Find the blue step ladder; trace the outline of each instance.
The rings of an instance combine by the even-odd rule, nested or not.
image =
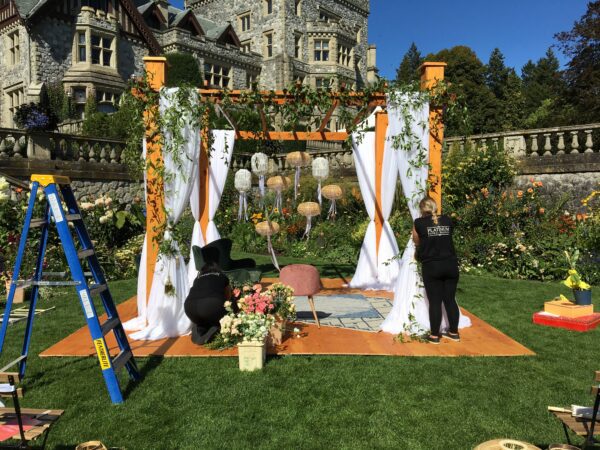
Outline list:
[[[43,266],[50,223],[55,223],[73,279],[65,284],[75,285],[97,355],[112,403],[122,403],[123,399],[116,372],[124,366],[133,380],[139,380],[139,372],[125,332],[92,244],[70,185],[69,177],[49,175],[31,175],[31,193],[20,241],[0,334],[0,355],[3,349],[16,287],[32,286],[32,290],[19,369],[20,377],[24,376],[31,337],[39,286],[52,285],[52,282],[43,281]],[[18,281],[30,228],[41,227],[41,235],[33,278],[22,282]],[[33,219],[34,209],[40,189],[45,193],[45,213],[43,218]],[[114,333],[120,351],[115,357],[111,357],[104,337],[110,332]],[[96,309],[92,300],[93,296],[99,296],[108,319],[101,324]],[[82,267],[81,260],[87,261],[94,283],[89,285]],[[70,222],[75,231],[81,248],[77,250],[70,228]]]

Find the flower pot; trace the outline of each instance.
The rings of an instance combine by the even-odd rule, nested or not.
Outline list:
[[[262,369],[266,360],[266,341],[245,341],[238,344],[239,368],[242,371],[253,371]]]
[[[575,299],[575,303],[578,305],[591,305],[592,303],[592,293],[591,289],[587,289],[589,290],[573,290],[574,295]]]
[[[286,319],[276,318],[276,320],[272,327],[270,328],[268,338],[267,337],[269,346],[274,346],[281,345],[284,340],[285,340],[286,336],[287,321]]]

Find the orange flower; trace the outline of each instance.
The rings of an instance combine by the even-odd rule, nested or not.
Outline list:
[[[539,208],[539,214],[544,214],[545,212],[545,208]]]
[[[540,181],[539,180],[536,184],[536,187],[543,187],[543,183]]]
[[[520,198],[524,197],[523,196],[523,191],[519,190],[517,193],[517,197]]]

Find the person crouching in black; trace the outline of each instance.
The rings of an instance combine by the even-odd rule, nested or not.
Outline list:
[[[193,285],[184,304],[184,311],[193,324],[192,329],[192,341],[199,345],[207,343],[220,329],[219,321],[226,315],[225,302],[230,300],[231,296],[231,290],[227,276],[223,274],[219,266],[215,262],[210,262],[203,266],[198,276],[194,281]]]
[[[431,197],[425,197],[419,204],[421,217],[415,220],[412,233],[414,242],[417,247],[417,257],[422,264],[422,276],[429,303],[430,333],[426,341],[435,344],[440,344],[440,328],[442,320],[442,303],[444,306],[447,314],[449,330],[444,336],[454,341],[460,341],[458,328],[460,313],[455,297],[459,278],[459,268],[452,237],[454,225],[448,216],[437,214],[437,204]]]

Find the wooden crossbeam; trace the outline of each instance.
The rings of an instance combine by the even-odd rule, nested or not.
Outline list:
[[[305,132],[283,131],[269,131],[265,133],[249,131],[237,131],[236,138],[240,140],[269,140],[292,141],[346,141],[348,137],[348,132]]]
[[[319,132],[323,132],[325,129],[333,113],[339,104],[339,100],[334,100],[331,106],[324,117],[318,130]]]

